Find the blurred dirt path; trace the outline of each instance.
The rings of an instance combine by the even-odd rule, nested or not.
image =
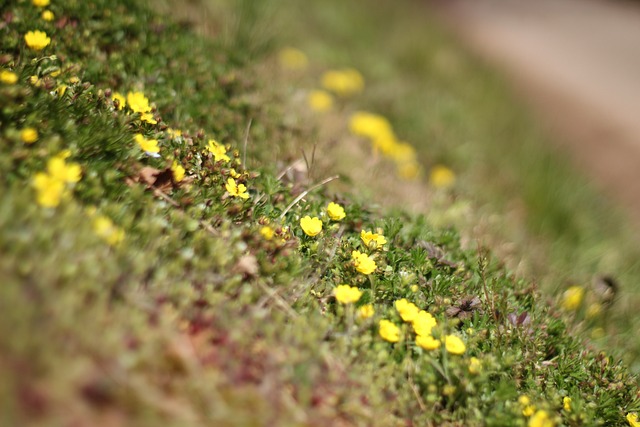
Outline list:
[[[562,137],[558,139],[565,144],[579,164],[585,168],[607,192],[611,193],[627,207],[636,221],[640,224],[640,7],[630,4],[601,0],[433,0],[436,10],[478,53],[499,66],[533,105],[545,124]]]

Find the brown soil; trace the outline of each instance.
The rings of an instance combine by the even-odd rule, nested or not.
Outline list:
[[[634,4],[595,0],[433,0],[434,8],[468,45],[482,56],[503,70],[505,75],[531,104],[544,123],[560,137],[556,139],[567,148],[575,159],[604,189],[620,201],[640,224],[640,9]]]

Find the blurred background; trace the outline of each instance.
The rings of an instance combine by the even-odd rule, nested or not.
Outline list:
[[[557,136],[556,141],[564,144],[578,164],[604,188],[631,210],[636,221],[640,219],[640,102],[640,9],[637,2],[594,0],[446,0],[431,3],[440,16],[461,39],[484,59],[497,67],[519,93],[532,105],[540,120]]]

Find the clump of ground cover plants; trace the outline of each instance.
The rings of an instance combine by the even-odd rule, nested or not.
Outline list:
[[[344,136],[370,145],[372,155],[392,164],[398,181],[427,179],[434,191],[454,191],[455,174],[444,164],[423,172],[412,145],[402,140],[402,129],[358,103],[358,94],[367,89],[365,76],[351,67],[329,70],[320,77],[321,88],[308,89],[309,128],[290,128],[284,109],[275,108],[255,63],[279,62],[283,72],[303,75],[310,58],[295,48],[260,56],[240,55],[228,41],[200,39],[187,27],[151,11],[142,2],[33,0],[12,3],[2,12],[0,65],[0,181],[0,271],[1,425],[467,425],[523,426],[636,425],[640,407],[637,381],[615,357],[594,350],[576,334],[570,319],[583,304],[582,292],[570,288],[560,307],[539,293],[531,282],[514,278],[486,248],[463,249],[456,229],[434,227],[424,217],[406,214],[384,215],[353,192],[330,192],[331,177],[310,181],[312,161],[308,155],[300,178],[299,150],[290,148],[323,125],[323,115],[340,102],[345,121]]]

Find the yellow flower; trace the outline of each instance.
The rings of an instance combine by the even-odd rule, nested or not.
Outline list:
[[[113,224],[113,222],[107,217],[101,215],[94,218],[93,223],[93,228],[95,233],[109,244],[115,246],[119,244],[124,238],[125,234],[123,230]]]
[[[352,251],[352,257],[354,265],[357,271],[363,274],[368,275],[374,272],[377,267],[376,263],[371,257],[366,254],[363,254],[358,251]]]
[[[466,351],[466,347],[462,339],[454,335],[447,335],[445,338],[445,347],[448,352],[455,355],[462,355]]]
[[[429,313],[423,310],[421,310],[415,317],[412,322],[414,332],[418,335],[428,336],[431,335],[432,330],[437,324],[435,317]]]
[[[167,134],[168,134],[170,138],[174,138],[174,139],[179,137],[182,136],[182,131],[178,129],[167,128]]]
[[[441,345],[441,342],[429,335],[417,335],[415,341],[417,345],[424,349],[429,351],[438,349]]]
[[[411,322],[417,317],[420,310],[416,305],[410,302],[405,298],[395,301],[395,308],[399,313],[404,322]]]
[[[282,49],[279,53],[279,59],[280,65],[284,68],[295,70],[301,70],[305,69],[308,65],[308,59],[305,53],[300,50],[295,48],[288,47]]]
[[[129,107],[133,112],[140,113],[146,113],[151,111],[151,107],[148,100],[143,93],[138,91],[139,92],[127,92],[127,103]]]
[[[482,365],[481,361],[477,358],[475,357],[471,357],[469,361],[469,365],[468,369],[471,374],[476,375],[480,373],[482,369]]]
[[[568,412],[571,412],[572,408],[571,406],[572,400],[570,397],[565,396],[563,399],[563,409]]]
[[[404,162],[398,165],[398,173],[401,178],[407,181],[414,180],[420,176],[421,172],[421,168],[419,164],[415,161],[411,161],[407,162]]]
[[[362,292],[356,287],[352,287],[348,285],[345,284],[337,286],[334,290],[334,295],[337,301],[342,304],[349,304],[357,302],[362,296]]]
[[[526,395],[521,395],[520,397],[519,395],[518,401],[521,406],[528,406],[531,402],[528,396]]]
[[[34,178],[33,185],[37,192],[37,199],[38,204],[44,207],[57,207],[59,204],[65,192],[65,183],[46,173],[40,172]]]
[[[529,420],[528,427],[554,427],[555,425],[553,420],[546,411],[542,410],[538,410]]]
[[[53,13],[49,10],[45,10],[41,15],[41,18],[46,21],[52,21],[55,17]]]
[[[274,236],[275,235],[275,231],[269,226],[263,226],[259,231],[262,237],[267,240],[271,240]]]
[[[53,178],[65,183],[75,183],[81,180],[81,168],[79,164],[75,163],[66,163],[65,158],[64,152],[48,160],[47,167],[48,173]]]
[[[32,0],[32,4],[37,7],[45,7],[49,5],[50,4],[50,0]]]
[[[378,234],[365,230],[361,230],[361,239],[367,247],[372,248],[370,249],[382,248],[383,245],[387,243],[386,238],[382,234]]]
[[[228,178],[227,182],[225,185],[226,190],[228,191],[231,196],[241,198],[245,200],[249,198],[249,194],[247,192],[247,187],[243,184],[237,184],[233,178]]]
[[[627,421],[628,421],[630,426],[633,427],[640,427],[640,422],[638,421],[638,417],[637,413],[633,412],[634,413],[628,413],[626,416]]]
[[[72,84],[76,84],[80,82],[80,79],[76,76],[72,76],[74,77],[69,78],[69,83]]]
[[[522,409],[522,413],[524,416],[528,417],[532,416],[535,413],[536,409],[535,405],[527,405]]]
[[[447,167],[442,165],[437,165],[432,168],[429,179],[430,184],[434,187],[439,188],[449,188],[455,183],[456,177],[453,171]]]
[[[309,93],[308,99],[308,104],[311,109],[318,112],[326,112],[330,110],[333,106],[333,98],[328,92],[321,90],[314,90]]]
[[[349,129],[354,135],[366,137],[372,140],[377,140],[380,138],[385,138],[395,142],[395,137],[390,123],[385,117],[372,113],[360,111],[355,113],[350,117],[349,124]]]
[[[569,288],[564,292],[562,302],[561,304],[564,309],[571,311],[577,310],[581,306],[584,295],[584,288],[576,285]]]
[[[5,84],[11,85],[15,84],[18,80],[18,77],[16,73],[7,70],[4,70],[0,71],[0,81]]]
[[[27,128],[22,129],[20,133],[20,137],[23,143],[27,144],[31,144],[37,141],[39,137],[39,135],[36,129],[31,127],[27,127]]]
[[[221,144],[214,140],[209,140],[207,147],[208,151],[212,153],[215,161],[223,161],[227,162],[231,160],[226,153],[226,148]]]
[[[174,160],[171,167],[172,172],[175,182],[180,182],[184,179],[185,175],[185,169],[175,160]]]
[[[25,34],[24,39],[28,47],[34,50],[38,51],[43,49],[50,44],[51,40],[45,32],[36,30],[37,31],[30,31]]]
[[[417,293],[419,289],[418,285],[415,284],[410,287],[410,290],[415,293],[416,291]]]
[[[153,155],[159,153],[160,150],[158,145],[158,141],[154,139],[147,139],[141,134],[136,134],[134,137],[135,141],[143,151],[155,157],[159,157],[159,155]]]
[[[379,321],[379,333],[382,338],[387,341],[394,343],[399,341],[400,337],[400,330],[395,324],[388,320],[384,319]]]
[[[375,310],[372,304],[368,304],[361,306],[358,310],[358,318],[362,319],[366,319],[370,318],[375,314]]]
[[[345,69],[341,70],[331,70],[324,73],[321,80],[323,87],[328,90],[340,96],[345,97],[351,96],[362,91],[364,87],[364,80],[361,74],[356,69]]]
[[[331,202],[327,206],[326,210],[328,215],[330,219],[335,221],[339,221],[345,218],[346,215],[343,207],[337,203]]]
[[[602,312],[602,305],[596,302],[591,304],[587,307],[586,314],[587,318],[592,319],[598,317]]]
[[[317,235],[321,232],[323,226],[322,222],[319,218],[315,217],[311,218],[310,216],[306,216],[300,219],[300,225],[306,235],[313,237]]]
[[[140,120],[151,124],[157,124],[157,122],[154,117],[153,114],[149,113],[142,113],[140,117]]]
[[[66,93],[66,89],[69,87],[63,83],[56,88],[56,92],[58,96],[58,97],[62,97]]]

